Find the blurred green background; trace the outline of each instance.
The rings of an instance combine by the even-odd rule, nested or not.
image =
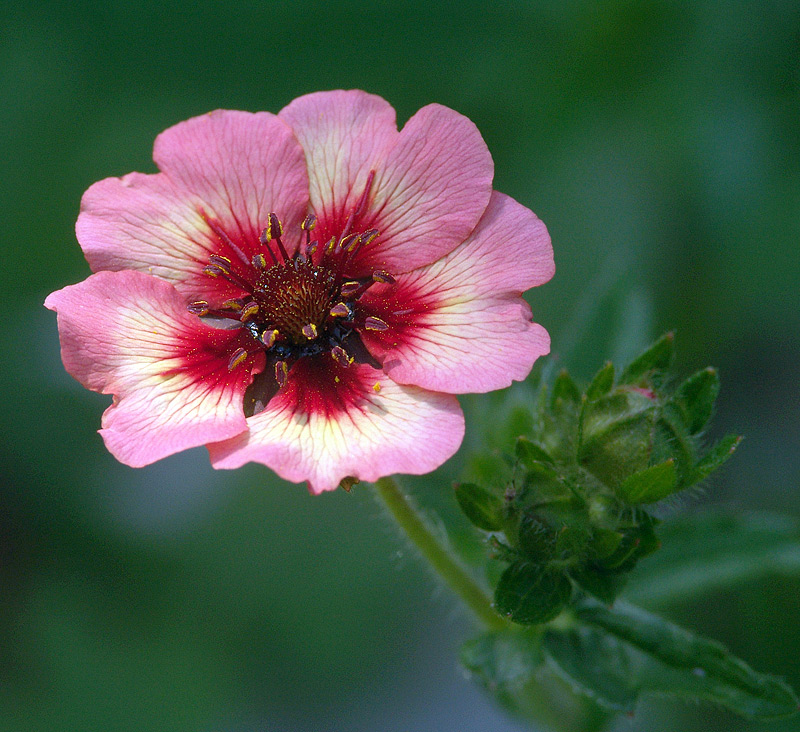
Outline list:
[[[83,390],[60,366],[54,315],[41,307],[46,294],[89,274],[72,232],[81,193],[105,176],[154,171],[150,155],[155,134],[176,122],[218,107],[277,111],[296,96],[320,89],[359,87],[384,96],[397,108],[401,123],[429,101],[451,106],[477,122],[496,160],[496,187],[534,209],[550,228],[558,275],[530,296],[537,319],[552,332],[555,357],[586,377],[608,357],[625,358],[652,336],[674,327],[684,374],[710,363],[719,366],[724,383],[715,432],[739,431],[748,438],[702,501],[799,513],[800,343],[800,5],[796,2],[460,2],[280,2],[18,2],[0,7],[0,180],[5,258],[0,327],[3,376],[0,517],[0,730],[138,732],[521,730],[460,675],[454,652],[471,630],[470,620],[430,578],[364,487],[313,498],[257,465],[232,473],[211,471],[204,450],[194,450],[141,470],[126,469],[106,453],[95,431],[108,399]],[[758,669],[786,676],[800,688],[800,583],[773,577],[755,586],[712,596],[700,607],[671,607],[669,615],[724,641]],[[617,730],[750,730],[762,728],[706,708],[661,701],[646,704]],[[459,532],[450,485],[463,466],[465,450],[436,475],[408,482],[421,502]],[[467,450],[478,443],[492,397],[469,397]],[[772,730],[799,730],[800,721],[769,725]]]

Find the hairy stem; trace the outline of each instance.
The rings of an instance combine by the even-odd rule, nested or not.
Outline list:
[[[378,479],[375,484],[377,493],[398,524],[435,571],[489,629],[500,629],[508,627],[508,622],[494,610],[487,595],[450,552],[439,542],[421,514],[399,487],[396,481],[390,477]]]

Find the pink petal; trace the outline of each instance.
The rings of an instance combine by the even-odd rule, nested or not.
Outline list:
[[[163,132],[155,141],[154,158],[162,173],[154,175],[132,174],[120,179],[110,178],[96,183],[86,191],[75,231],[93,271],[132,269],[151,273],[173,282],[181,291],[191,296],[208,292],[210,280],[201,274],[210,254],[222,254],[237,263],[238,255],[213,228],[221,230],[248,258],[257,251],[258,237],[272,211],[282,219],[289,248],[293,250],[299,238],[299,223],[307,212],[308,184],[303,152],[287,125],[274,115],[220,110],[179,124]],[[229,295],[230,288],[222,287],[219,293]]]
[[[356,206],[366,183],[368,176],[398,137],[394,109],[382,98],[359,90],[339,91],[313,93],[297,98],[280,112],[279,116],[290,125],[305,152],[309,181],[311,206],[320,220],[316,233],[323,242],[338,234],[351,209]]]
[[[439,105],[428,105],[411,118],[399,134],[395,127],[394,111],[383,99],[356,91],[337,91],[309,95],[295,100],[279,114],[291,125],[305,151],[311,184],[311,205],[319,217],[318,238],[322,242],[339,233],[363,193],[370,170],[376,172],[364,214],[356,223],[356,232],[375,227],[382,233],[369,250],[359,253],[354,274],[382,269],[395,273],[408,271],[436,260],[451,251],[474,229],[490,198],[494,167],[489,152],[474,123],[454,111]]]
[[[266,464],[285,479],[295,482],[307,481],[312,494],[335,489],[343,478],[352,476],[369,482],[394,473],[422,474],[434,470],[454,454],[463,439],[464,429],[463,413],[454,397],[396,384],[381,372],[364,365],[354,365],[346,370],[332,365],[331,359],[306,359],[297,362],[290,372],[287,384],[261,413],[247,420],[249,431],[227,441],[209,445],[212,464],[217,468],[235,468],[252,461]]]
[[[553,255],[549,237],[543,223],[529,210],[503,194],[494,193],[484,216],[469,239],[440,261],[399,277],[396,286],[374,286],[362,300],[369,311],[390,325],[386,332],[363,331],[364,343],[382,363],[387,374],[396,381],[448,393],[485,392],[508,386],[514,381],[526,378],[535,360],[549,352],[550,342],[547,332],[540,326],[530,321],[531,309],[519,295],[525,290],[549,280],[554,272]]]
[[[98,392],[114,394],[114,403],[104,413],[101,433],[110,452],[124,463],[138,468],[178,451],[236,435],[246,428],[242,407],[244,393],[259,365],[256,355],[229,373],[227,365],[233,351],[246,344],[242,330],[229,331],[211,328],[186,311],[185,301],[171,285],[155,277],[132,271],[99,273],[78,284],[52,293],[45,302],[46,307],[57,311],[63,361],[68,372],[87,387]]]

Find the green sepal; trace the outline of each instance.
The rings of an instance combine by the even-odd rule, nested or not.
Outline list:
[[[556,538],[559,531],[550,526],[539,516],[533,513],[525,513],[520,522],[518,532],[518,544],[520,552],[534,563],[543,563],[552,558],[556,549]]]
[[[674,459],[670,459],[662,463],[647,468],[628,477],[619,488],[620,495],[626,502],[631,504],[654,503],[670,495],[675,491],[677,479]]]
[[[485,488],[473,483],[460,483],[455,486],[455,494],[460,508],[473,525],[485,531],[500,531],[503,526],[503,500],[499,497]]]
[[[576,688],[610,709],[631,711],[640,693],[649,692],[714,702],[750,719],[770,719],[788,716],[798,712],[798,700],[790,687],[777,678],[756,672],[718,643],[701,637],[639,608],[618,602],[612,610],[587,600],[577,608],[578,627],[566,631],[548,630],[543,645],[548,658]]]
[[[724,464],[733,454],[742,440],[742,436],[732,435],[727,435],[715,444],[703,458],[695,465],[691,483],[701,481]]]
[[[609,361],[597,373],[593,378],[586,392],[587,399],[594,400],[599,398],[609,393],[613,385],[615,372],[613,363]]]
[[[505,570],[498,583],[494,598],[496,610],[514,622],[525,625],[544,623],[557,616],[571,597],[571,585],[568,579],[562,572],[522,560],[514,563]]]
[[[720,386],[718,372],[710,367],[696,373],[684,381],[677,389],[671,400],[677,407],[681,413],[690,434],[696,434],[702,430],[711,418],[715,401],[718,395]]]
[[[515,447],[515,454],[520,463],[527,468],[531,468],[533,463],[540,463],[553,464],[553,459],[545,450],[535,443],[522,436],[517,439]]]
[[[619,384],[637,384],[654,371],[665,371],[671,365],[674,354],[674,334],[670,332],[660,338],[623,370],[619,378]]]
[[[588,594],[607,604],[613,603],[616,598],[625,586],[628,578],[627,574],[610,573],[602,570],[599,566],[591,562],[579,568],[570,571],[570,575],[575,583]]]

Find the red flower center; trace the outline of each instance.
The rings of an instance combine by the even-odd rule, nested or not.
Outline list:
[[[282,242],[283,228],[276,214],[271,213],[260,237],[261,250],[250,259],[214,222],[207,221],[221,241],[238,258],[236,262],[225,256],[213,254],[204,270],[206,276],[225,279],[243,291],[244,295],[213,306],[206,301],[194,301],[187,308],[199,317],[212,316],[240,322],[252,335],[252,346],[238,348],[231,356],[228,367],[232,370],[247,360],[250,355],[260,349],[265,351],[279,388],[285,384],[289,369],[299,359],[327,353],[341,366],[348,367],[356,360],[380,367],[363,346],[358,333],[360,329],[382,331],[389,327],[381,319],[368,315],[358,301],[375,282],[393,283],[394,279],[388,273],[377,271],[368,276],[349,277],[348,272],[357,253],[376,239],[380,233],[372,228],[355,235],[351,230],[362,214],[373,178],[370,173],[364,194],[345,224],[341,233],[323,244],[310,238],[317,218],[310,213],[300,226],[306,238],[291,257]]]

